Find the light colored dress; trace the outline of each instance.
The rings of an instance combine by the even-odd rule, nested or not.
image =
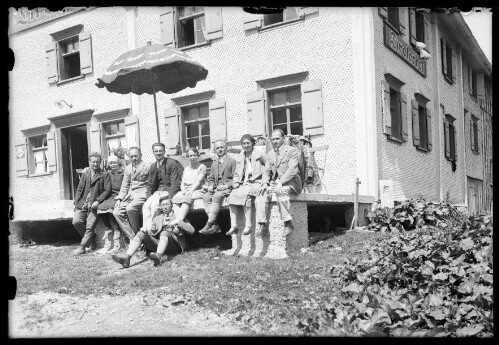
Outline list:
[[[259,191],[264,166],[261,161],[262,157],[265,161],[265,153],[254,149],[249,157],[246,156],[244,152],[241,152],[237,158],[237,163],[235,177],[233,182],[239,182],[240,186],[232,191],[227,201],[231,205],[248,205],[248,198],[256,197]]]
[[[191,196],[186,196],[185,194],[189,188],[198,181],[202,174],[206,179],[206,172],[207,168],[204,164],[200,164],[195,170],[190,165],[184,168],[181,184],[181,189],[172,199],[172,203],[178,204],[183,203],[187,203],[192,204],[193,200],[199,199],[203,197],[205,193],[203,186],[205,182],[198,186],[196,190],[192,192]]]

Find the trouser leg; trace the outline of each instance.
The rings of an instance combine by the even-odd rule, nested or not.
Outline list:
[[[229,194],[225,191],[220,192],[218,191],[213,194],[210,210],[208,222],[216,223],[215,222],[217,217],[220,210],[221,204],[224,197]]]
[[[141,227],[141,223],[140,218],[142,207],[145,202],[145,197],[137,197],[137,196],[133,198],[133,199],[126,207],[126,211],[130,225],[134,234],[138,233]]]
[[[127,237],[131,239],[135,235],[133,230],[130,225],[128,220],[126,210],[127,202],[121,202],[120,204],[113,212],[115,219],[121,229],[126,235]]]
[[[142,207],[143,222],[143,226],[148,228],[148,230],[152,223],[152,216],[151,207],[152,201],[155,196],[155,194],[153,194],[145,201]]]
[[[243,205],[245,220],[245,227],[250,228],[251,228],[252,224],[251,220],[252,210],[252,199],[250,198],[248,198],[244,206]]]
[[[127,253],[129,256],[133,256],[135,253],[140,247],[144,238],[145,234],[144,232],[140,231],[130,242],[129,249],[128,247]]]
[[[259,223],[266,223],[267,221],[267,214],[270,198],[270,194],[266,192],[264,195],[260,195],[255,198],[256,217],[256,221]]]
[[[160,238],[158,244],[156,252],[160,255],[164,254],[168,244],[169,238],[168,234],[166,231],[162,231],[160,234]]]
[[[83,238],[85,231],[85,221],[86,223],[87,212],[79,209],[75,209],[72,223],[75,228],[82,238]]]
[[[203,201],[206,214],[209,216],[210,214],[211,205],[212,201],[213,194],[207,193],[203,196]]]
[[[183,221],[190,209],[190,204],[188,203],[182,203],[178,212],[178,217],[179,221]]]
[[[281,218],[284,222],[292,220],[292,217],[290,213],[290,203],[289,190],[288,193],[279,195],[276,196],[278,207],[279,205],[279,210],[280,212]],[[286,186],[282,188],[286,188],[290,188]]]
[[[231,228],[237,228],[237,219],[239,205],[235,205],[229,204],[229,208],[230,218]]]
[[[88,211],[86,221],[86,229],[83,237],[81,243],[82,246],[85,246],[90,243],[91,240],[94,233],[95,228],[99,219],[99,216],[97,215],[97,211],[92,209]]]
[[[171,255],[177,254],[182,252],[182,250],[178,243],[174,240],[171,234],[165,231],[163,231],[160,235],[160,239],[158,244],[157,253],[160,256],[164,254]]]

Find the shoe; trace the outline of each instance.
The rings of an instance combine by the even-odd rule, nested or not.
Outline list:
[[[225,234],[228,235],[237,234],[238,230],[236,227],[231,227],[227,233]]]
[[[111,236],[112,231],[113,230],[106,230],[106,232],[105,230],[101,239],[103,241],[109,238],[108,237],[110,234]]]
[[[130,264],[130,257],[129,255],[123,256],[113,255],[111,256],[113,260],[114,261],[122,265],[124,269],[125,268],[129,268]]]
[[[251,228],[249,227],[245,227],[243,231],[243,235],[249,235],[251,232]]]
[[[285,222],[284,236],[286,237],[290,235],[294,229],[294,226],[291,221],[287,221],[289,222]]]
[[[207,234],[212,234],[219,233],[221,232],[221,228],[216,224],[214,224],[207,232]]]
[[[81,255],[86,253],[84,246],[80,246],[82,245],[78,246],[78,248],[73,251],[73,254],[76,255]]]
[[[161,265],[162,261],[161,255],[159,255],[156,253],[150,253],[149,258],[153,261],[154,265],[154,267],[157,267]]]
[[[205,226],[198,232],[201,234],[207,234],[208,230],[212,227],[213,224],[209,222],[207,222]]]
[[[95,238],[95,234],[94,234],[91,239],[90,242],[89,246],[89,250],[93,250],[92,251],[96,249],[97,247],[96,241]]]
[[[269,232],[268,233],[268,228],[266,224],[267,223],[259,223],[258,226],[257,230],[255,232],[255,236],[260,237],[267,235]]]

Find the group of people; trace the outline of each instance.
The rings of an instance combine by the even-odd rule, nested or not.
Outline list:
[[[242,150],[235,159],[228,155],[226,142],[219,140],[214,143],[215,157],[208,175],[206,166],[199,162],[200,153],[197,148],[189,148],[186,153],[190,164],[184,168],[177,160],[165,156],[165,145],[157,142],[151,146],[157,162],[150,164],[143,161],[140,147],[129,147],[128,155],[131,162],[123,170],[122,161],[113,155],[109,156],[106,171],[101,168],[102,156],[98,153],[92,153],[89,157],[89,166],[82,174],[75,196],[75,209],[73,224],[82,237],[81,243],[74,253],[79,255],[96,248],[94,230],[101,215],[108,230],[105,235],[119,238],[122,232],[130,241],[125,255],[112,254],[112,259],[127,269],[130,265],[130,258],[143,246],[156,267],[171,256],[182,252],[186,249],[185,234],[193,234],[195,230],[186,217],[195,199],[203,199],[208,221],[199,233],[207,235],[222,231],[217,223],[217,217],[225,197],[229,206],[231,226],[226,235],[231,235],[241,231],[244,236],[250,234],[252,208],[256,209],[256,236],[268,235],[268,207],[274,192],[285,228],[285,236],[290,235],[294,228],[290,211],[290,194],[300,194],[302,186],[298,165],[298,150],[284,143],[286,137],[281,129],[275,129],[271,137],[273,149],[267,153],[263,150],[255,149],[256,140],[249,134],[242,135],[241,141]],[[243,229],[238,228],[238,216],[244,214]]]

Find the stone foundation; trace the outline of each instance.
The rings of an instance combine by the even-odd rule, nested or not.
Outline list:
[[[291,255],[299,253],[300,249],[308,246],[308,219],[307,204],[304,202],[291,202],[291,213],[293,217],[294,230],[287,238],[283,236],[284,230],[284,224],[280,217],[279,209],[277,203],[271,202],[269,206],[270,217],[269,218],[269,232],[271,233],[261,237],[255,237],[256,224],[254,207],[252,214],[252,226],[250,235],[241,235],[244,228],[244,217],[241,207],[239,210],[238,220],[240,220],[237,225],[239,230],[237,234],[232,235],[232,249],[222,252],[227,255],[236,255],[258,257],[263,257],[276,259],[289,257]]]

